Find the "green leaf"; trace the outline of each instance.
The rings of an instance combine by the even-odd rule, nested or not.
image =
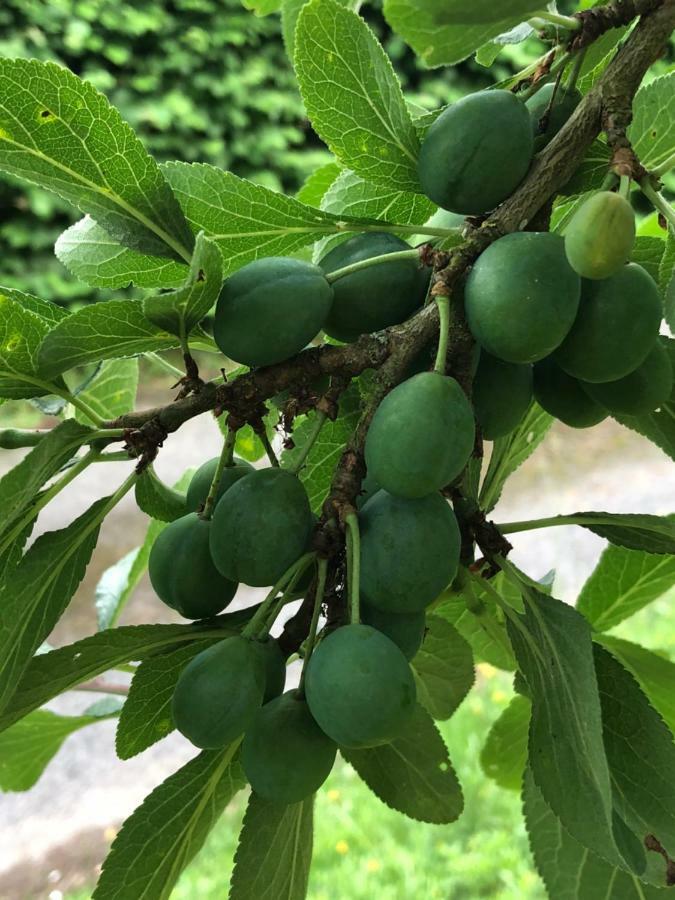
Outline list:
[[[592,532],[618,546],[633,550],[642,550],[656,554],[675,554],[675,518],[671,518],[645,514],[627,514],[596,512],[580,512],[573,515],[583,521],[578,523]]]
[[[481,613],[480,617],[470,611],[469,596],[461,591],[449,589],[443,593],[434,609],[434,614],[442,617],[451,623],[470,645],[477,661],[483,661],[498,668],[511,672],[517,667],[501,612],[490,594],[480,591]],[[497,589],[495,579],[492,584]]]
[[[514,620],[509,619],[508,628],[521,672],[526,680],[533,701],[528,745],[530,765],[536,782],[546,800],[571,834],[589,848],[605,858],[619,861],[612,830],[612,797],[609,770],[603,743],[600,700],[594,667],[590,626],[583,617],[572,608],[553,598],[533,590],[526,590],[525,615],[513,614]]]
[[[319,510],[328,493],[336,465],[357,424],[360,413],[360,397],[358,385],[354,384],[340,396],[339,414],[335,421],[326,421],[308,456],[299,476],[305,487],[312,508],[315,512]],[[284,467],[292,466],[306,444],[312,428],[314,416],[306,416],[293,431],[294,448],[283,452],[282,459]]]
[[[675,735],[675,693],[672,688],[675,683],[675,663],[661,655],[638,645],[610,635],[599,635],[595,639],[609,650],[635,677],[652,705],[667,724],[671,732]]]
[[[453,625],[443,618],[432,615],[427,618],[427,630],[421,647],[414,658],[412,665],[413,671],[416,676],[418,699],[435,720],[444,720],[449,719],[467,695],[473,685],[475,677],[472,651],[470,646]]]
[[[44,534],[33,544],[11,574],[0,587],[0,710],[5,708],[36,650],[49,635],[70,601],[84,574],[97,540],[100,523],[107,510],[110,498],[103,498],[95,503],[83,514],[64,529]]]
[[[615,806],[624,821],[642,843],[648,834],[655,835],[670,857],[675,857],[675,786],[671,775],[675,768],[675,746],[672,733],[648,701],[635,679],[607,650],[595,643],[594,656],[602,709],[604,743],[611,774]]]
[[[611,157],[608,145],[597,139],[590,147],[581,163],[570,180],[566,183],[559,192],[560,196],[575,197],[600,188],[607,174],[610,165]]]
[[[187,258],[194,240],[180,209],[159,168],[114,107],[91,85],[55,63],[20,59],[0,59],[0,169],[51,190],[90,215],[116,239],[135,249],[161,256]]]
[[[95,600],[99,631],[112,627],[118,620],[121,613],[131,596],[134,589],[147,569],[150,552],[157,537],[167,524],[156,519],[152,519],[146,532],[142,545],[132,550],[116,563],[104,571],[96,587]],[[185,492],[195,470],[189,468],[173,486],[176,492]]]
[[[641,164],[648,170],[665,171],[675,164],[675,70],[665,75],[653,80],[639,90],[633,101],[633,118],[627,133]]]
[[[319,208],[324,195],[341,173],[341,167],[336,163],[332,162],[324,165],[315,170],[305,181],[296,196],[296,199],[304,204]]]
[[[341,163],[369,181],[415,192],[420,191],[416,167],[419,142],[392,65],[372,31],[358,15],[333,0],[312,0],[301,9],[296,28],[294,62],[302,96],[313,127]]]
[[[537,868],[545,883],[548,896],[557,900],[622,900],[668,900],[669,892],[641,883],[637,877],[613,866],[590,851],[570,836],[544,799],[528,770],[525,777],[524,792],[524,811],[530,844]]]
[[[78,397],[103,420],[111,420],[132,410],[135,406],[138,383],[138,359],[127,359],[107,360],[102,363],[97,375],[85,390],[78,392]],[[85,424],[88,420],[80,410],[75,409],[75,418]]]
[[[189,274],[184,286],[173,292],[151,295],[143,301],[143,310],[147,318],[154,324],[184,339],[199,321],[204,318],[218,298],[223,280],[223,261],[217,245],[200,231],[197,237]]]
[[[498,501],[505,483],[508,478],[534,451],[544,439],[553,422],[553,418],[534,402],[520,424],[513,432],[494,441],[493,450],[480,493],[480,506],[486,512],[491,511]]]
[[[173,162],[166,165],[166,175],[192,226],[197,231],[202,230],[219,246],[223,259],[223,275],[227,276],[240,267],[260,257],[288,255],[327,234],[335,233],[340,230],[337,225],[339,218],[264,187],[241,179],[232,174],[208,165]]]
[[[637,236],[631,256],[631,261],[640,265],[647,271],[658,285],[659,280],[659,275],[660,265],[665,249],[666,244],[664,240],[658,237],[644,236]]]
[[[675,556],[656,554],[610,545],[604,551],[594,571],[584,585],[577,601],[577,608],[597,631],[607,631],[660,597],[675,585]]]
[[[527,762],[528,731],[531,714],[531,702],[525,697],[516,695],[493,724],[489,732],[480,757],[481,766],[485,774],[503,788],[520,791]]]
[[[455,821],[464,809],[462,792],[442,738],[429,714],[418,704],[404,734],[388,744],[365,750],[349,750],[341,748],[341,753],[375,794],[387,805],[413,819],[436,824],[445,824]]]
[[[224,749],[204,751],[158,786],[126,821],[115,839],[92,897],[96,900],[127,900],[131,897],[150,897],[154,900],[168,900],[179,875],[200,850],[209,832],[233,796],[244,787],[245,781],[237,755],[238,741]]]
[[[5,298],[16,302],[25,310],[38,316],[51,326],[56,324],[68,315],[68,312],[62,307],[52,302],[43,300],[32,295],[13,288],[5,287],[0,287],[0,302]]]
[[[17,465],[0,478],[0,508],[2,512],[2,523],[0,527],[0,538],[4,538],[27,510],[40,489],[51,478],[71,459],[91,431],[92,430],[72,420],[66,420],[48,432],[35,447],[31,449]]]
[[[177,286],[184,282],[188,271],[187,266],[172,259],[144,254],[124,246],[87,215],[86,216],[62,233],[56,241],[54,252],[57,257],[76,278],[92,286],[113,289],[126,287],[132,284],[145,288],[155,288]]]
[[[134,674],[129,693],[119,719],[116,735],[116,753],[120,759],[128,759],[138,754],[166,736],[175,728],[171,708],[173,695],[179,675],[187,663],[197,654],[213,644],[213,639],[204,641],[192,641],[186,645],[170,648],[141,662]]]
[[[313,843],[313,796],[299,803],[286,806],[271,803],[252,793],[249,799],[235,856],[235,864],[230,885],[229,900],[261,900],[268,897],[272,900],[304,900],[307,894]]]
[[[187,514],[186,497],[185,493],[170,487],[160,480],[156,474],[152,465],[146,467],[138,479],[135,486],[135,499],[140,509],[152,518],[165,522],[171,522]]]
[[[391,28],[411,46],[427,67],[457,64],[515,24],[513,18],[505,18],[501,21],[467,25],[441,24],[435,20],[429,5],[429,0],[384,0],[384,15]],[[501,11],[499,4],[493,4],[493,8]]]
[[[220,617],[218,628],[198,628],[193,625],[161,625],[125,626],[106,630],[67,646],[34,656],[29,662],[7,707],[0,715],[0,731],[56,696],[91,678],[119,665],[144,658],[157,651],[189,641],[212,637],[215,642],[236,633],[244,618],[240,613]]]
[[[423,225],[435,211],[435,205],[422,195],[374,184],[363,179],[353,172],[347,170],[340,173],[326,193],[320,207],[330,213],[343,217],[347,216],[365,220],[373,220],[405,225]],[[320,240],[315,246],[314,258],[317,262],[335,245],[349,238],[352,234],[346,233],[329,236]]]
[[[502,0],[497,4],[489,0],[475,0],[471,3],[467,3],[463,0],[420,0],[420,5],[427,10],[437,24],[441,25],[452,24],[464,25],[499,22],[505,19],[513,19],[515,24],[523,21],[542,8],[539,0]]]
[[[26,791],[36,784],[48,764],[56,754],[67,737],[81,728],[113,717],[116,713],[100,715],[62,716],[46,710],[37,710],[0,735],[0,791]]]
[[[609,63],[614,57],[620,43],[629,31],[629,26],[610,29],[587,47],[577,86],[582,94],[586,94],[592,88],[603,73]]]
[[[11,399],[22,399],[40,396],[51,393],[50,385],[46,384],[39,363],[38,351],[43,339],[50,329],[50,323],[41,316],[32,311],[13,295],[4,289],[0,296],[0,397]]]
[[[621,424],[637,432],[647,438],[671,458],[675,460],[675,387],[669,400],[661,405],[657,411],[639,416],[630,416],[618,415],[614,416]],[[661,337],[665,341],[672,362],[675,367],[675,340]],[[671,294],[675,289],[671,286]]]
[[[661,260],[658,280],[661,291],[665,295],[668,289],[672,284],[674,278],[675,262],[675,235],[670,229],[666,234],[666,240],[665,249]],[[675,326],[672,321],[666,314],[666,319],[671,330],[675,330]]]
[[[503,48],[503,46],[493,41],[491,41],[476,50],[475,57],[477,63],[482,66],[488,68],[492,66]]]
[[[103,572],[96,586],[95,593],[95,604],[97,615],[97,622],[99,631],[110,627],[135,584],[132,577],[141,548],[136,547]],[[143,573],[139,571],[139,577]]]
[[[672,333],[675,333],[675,273],[665,290],[664,317]]]
[[[54,377],[74,367],[97,362],[101,360],[132,356],[141,353],[170,349],[179,346],[179,340],[174,336],[152,324],[144,314],[142,301],[132,300],[111,300],[88,305],[70,315],[49,332],[40,347],[38,359],[43,377]]]

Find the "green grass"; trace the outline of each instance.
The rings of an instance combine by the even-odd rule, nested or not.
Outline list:
[[[416,823],[385,807],[369,790],[346,763],[339,762],[316,800],[315,841],[309,900],[443,900],[543,900],[547,896],[532,863],[517,793],[502,790],[483,775],[478,758],[487,731],[512,696],[511,676],[481,665],[477,685],[451,720],[440,725],[465,793],[465,811],[453,825],[435,826]],[[247,795],[241,794],[226,811],[197,858],[184,873],[172,895],[172,900],[224,900]],[[614,633],[653,648],[675,651],[675,606],[672,593],[619,626]],[[67,900],[88,900],[91,890],[67,894]]]

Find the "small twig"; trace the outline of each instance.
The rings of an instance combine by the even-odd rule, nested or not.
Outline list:
[[[129,686],[121,684],[112,684],[107,682],[102,678],[96,678],[77,686],[71,689],[77,691],[101,693],[126,696],[129,692]]]

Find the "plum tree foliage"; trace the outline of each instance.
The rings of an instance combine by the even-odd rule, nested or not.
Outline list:
[[[353,4],[334,0],[246,0],[261,16],[281,11],[307,115],[335,159],[303,189],[302,202],[205,164],[156,163],[105,97],[63,67],[33,60],[0,59],[0,170],[55,191],[84,214],[55,251],[88,284],[144,289],[141,299],[115,299],[70,311],[14,289],[0,289],[0,399],[32,402],[59,419],[50,430],[0,430],[0,446],[26,453],[0,480],[0,729],[5,733],[0,789],[27,789],[41,775],[41,765],[25,768],[25,735],[48,743],[58,717],[39,708],[54,697],[119,667],[134,674],[126,701],[104,714],[118,717],[117,750],[126,759],[177,728],[201,752],[151,793],[118,833],[94,894],[97,899],[166,898],[233,795],[252,785],[229,897],[305,897],[310,877],[312,802],[340,753],[381,799],[402,813],[429,823],[452,823],[462,812],[462,791],[434,720],[449,718],[473,682],[473,665],[484,660],[514,673],[515,703],[484,737],[485,776],[521,793],[535,861],[551,898],[660,897],[675,880],[673,663],[606,632],[675,585],[675,520],[668,516],[568,510],[547,519],[507,523],[490,518],[507,478],[541,443],[553,420],[588,429],[611,415],[675,458],[675,340],[675,213],[660,188],[675,159],[672,110],[675,72],[651,78],[675,24],[672,0],[613,2],[562,15],[535,2],[384,1],[389,24],[431,65],[451,65],[473,54],[494,59],[503,41],[536,34],[542,57],[511,79],[423,116],[407,105],[391,63]],[[103,520],[130,490],[150,522],[145,541],[106,572],[96,593],[99,631],[71,645],[38,653],[84,577]],[[587,528],[609,544],[574,609],[510,561],[513,534],[563,524]],[[28,542],[37,518],[91,464],[102,473],[110,461],[129,463],[128,477],[74,521]],[[186,421],[211,414],[222,428],[223,452],[169,487],[151,465]],[[190,622],[119,627],[119,618],[147,567],[158,599]],[[166,371],[166,403],[157,409],[134,409],[141,358]],[[659,213],[659,233],[637,236],[633,200],[638,189]],[[239,584],[266,588],[265,600],[243,609],[235,603]],[[58,738],[97,719],[90,713],[62,722]],[[294,840],[256,840],[263,809],[266,834],[294,833]],[[286,679],[287,663],[302,660],[299,683]],[[205,380],[206,353],[221,376]]]

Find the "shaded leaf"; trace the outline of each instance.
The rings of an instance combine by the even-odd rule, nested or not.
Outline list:
[[[172,259],[144,254],[124,246],[112,237],[92,218],[86,216],[64,231],[57,239],[54,250],[56,256],[75,277],[92,286],[111,289],[127,287],[132,284],[145,288],[153,288],[177,286],[184,282],[187,272],[187,266]]]
[[[442,24],[435,20],[429,8],[429,0],[384,0],[384,15],[391,28],[411,46],[427,67],[456,64],[467,58],[478,49],[509,29],[515,23],[513,18],[505,18],[498,22],[486,22],[468,25],[464,24]],[[493,4],[493,9],[499,9],[499,4]]]
[[[68,315],[67,310],[53,302],[43,300],[32,295],[21,291],[17,289],[4,286],[0,288],[0,301],[5,298],[12,300],[19,304],[23,309],[38,316],[51,326],[56,324]]]
[[[116,754],[121,759],[131,758],[165,737],[175,728],[171,706],[174,692],[178,678],[185,665],[200,652],[213,644],[213,640],[203,641],[195,640],[187,644],[173,648],[142,661],[134,674],[128,696],[119,719],[116,735]]]
[[[471,646],[476,660],[486,662],[495,667],[512,672],[517,666],[503,619],[503,614],[497,607],[491,595],[483,591],[478,591],[481,607],[479,616],[470,610],[474,605],[472,597],[466,593],[467,587],[463,591],[447,590],[443,593],[434,609],[434,614],[443,618],[450,622]]]
[[[672,734],[658,714],[649,703],[634,677],[606,650],[595,643],[594,658],[602,709],[604,743],[610,768],[615,808],[642,844],[649,833],[655,835],[670,857],[675,857],[675,786],[671,775],[675,768],[675,745]]]
[[[185,339],[192,329],[209,311],[217,300],[223,280],[223,262],[219,249],[215,243],[200,232],[197,237],[188,277],[184,285],[175,291],[150,295],[143,301],[143,312],[150,321],[158,327]]]
[[[358,386],[354,384],[340,396],[339,414],[334,422],[326,421],[308,456],[299,476],[305,487],[312,508],[315,512],[319,510],[328,493],[336,465],[345,446],[354,431],[360,415],[360,398]],[[314,417],[308,415],[293,431],[294,449],[283,451],[282,460],[285,467],[292,466],[304,447],[311,433]]]
[[[169,487],[157,476],[152,465],[146,467],[138,479],[135,486],[135,499],[140,509],[152,518],[165,522],[171,522],[187,514],[186,497],[185,492]]]
[[[637,236],[631,256],[631,261],[641,265],[649,274],[658,285],[659,279],[660,264],[665,251],[666,243],[663,239],[657,237],[647,236]]]
[[[50,330],[50,323],[45,319],[22,304],[15,295],[11,296],[6,290],[0,293],[0,397],[11,399],[22,399],[40,396],[51,393],[51,386],[45,382],[39,361],[38,351],[43,340]]]
[[[667,658],[637,644],[609,635],[601,635],[595,639],[606,647],[619,662],[634,675],[652,705],[663,719],[673,735],[675,733],[675,692],[672,687],[675,683],[675,664]]]
[[[0,715],[0,732],[16,721],[53,698],[79,684],[122,664],[142,659],[165,648],[194,640],[210,637],[217,641],[236,633],[250,614],[244,611],[219,617],[219,625],[207,628],[191,625],[161,625],[127,626],[106,630],[67,646],[35,655],[28,664],[7,707]]]
[[[125,822],[114,841],[93,894],[94,900],[127,900],[131,897],[151,897],[155,900],[168,900],[179,875],[200,850],[209,832],[229,802],[245,783],[237,755],[239,740],[224,749],[204,751],[154,789]]]
[[[138,359],[133,359],[104,360],[96,377],[86,389],[78,393],[78,397],[86,402],[88,406],[103,420],[110,420],[132,410],[135,406],[138,383]],[[87,422],[86,416],[77,408],[74,415],[78,421]]]
[[[637,877],[611,865],[576,841],[564,828],[544,799],[529,771],[525,776],[524,799],[524,811],[529,839],[536,865],[545,883],[548,895],[556,900],[663,900],[668,900],[669,892],[640,882]]]
[[[0,587],[0,710],[5,708],[37,649],[48,636],[69,603],[84,574],[97,540],[100,523],[107,511],[110,498],[103,498],[95,503],[83,514],[64,529],[44,534],[32,545],[10,576]]]
[[[307,894],[313,843],[313,796],[299,803],[286,806],[271,803],[252,793],[249,799],[235,856],[235,864],[230,885],[229,900],[304,900]]]
[[[92,430],[72,420],[67,420],[49,431],[34,448],[29,451],[23,459],[0,479],[0,509],[2,509],[2,523],[0,527],[0,537],[6,537],[11,528],[28,508],[40,489],[51,478],[71,459],[91,431]]]
[[[431,717],[421,706],[417,705],[415,712],[406,729],[405,733],[388,744],[364,750],[339,750],[372,791],[387,805],[416,820],[438,824],[454,822],[464,809],[462,791],[449,758],[446,746]]]
[[[102,715],[87,714],[79,716],[62,716],[46,710],[36,710],[17,723],[0,735],[0,791],[27,791],[38,781],[47,765],[56,754],[67,737],[76,731],[88,725],[113,717],[117,713],[109,713]]]
[[[444,720],[450,718],[472,687],[475,679],[472,650],[469,644],[453,626],[446,619],[432,615],[427,618],[427,629],[422,645],[415,656],[412,665],[413,670],[416,676],[418,699],[435,720]]]
[[[581,521],[577,523],[614,544],[628,549],[641,550],[656,554],[675,554],[675,518],[671,518],[645,514],[629,514],[594,512],[580,512],[573,515]]]
[[[520,791],[527,760],[528,731],[531,713],[531,701],[527,698],[517,694],[511,701],[491,727],[480,755],[481,766],[485,774],[503,788]]]
[[[482,509],[486,512],[491,511],[498,501],[505,483],[508,478],[534,451],[544,439],[553,422],[553,418],[534,402],[519,426],[509,434],[496,440],[493,444],[493,450],[480,493],[479,501]]]
[[[621,424],[641,434],[657,446],[672,459],[675,459],[675,387],[669,400],[661,405],[657,411],[639,416],[630,416],[618,415],[614,416]],[[665,342],[672,362],[675,368],[675,340],[662,337]],[[675,289],[671,285],[671,291]]]
[[[95,593],[95,604],[97,615],[97,620],[99,631],[111,626],[123,604],[124,600],[134,585],[132,576],[141,548],[135,548],[103,572],[96,586]]]
[[[514,621],[509,620],[508,629],[520,668],[531,694],[532,710],[528,746],[530,764],[535,781],[547,801],[573,836],[603,857],[620,862],[612,831],[612,799],[609,770],[603,743],[600,701],[594,667],[590,626],[580,614],[560,601],[533,590],[527,590],[524,616],[514,613]]]

